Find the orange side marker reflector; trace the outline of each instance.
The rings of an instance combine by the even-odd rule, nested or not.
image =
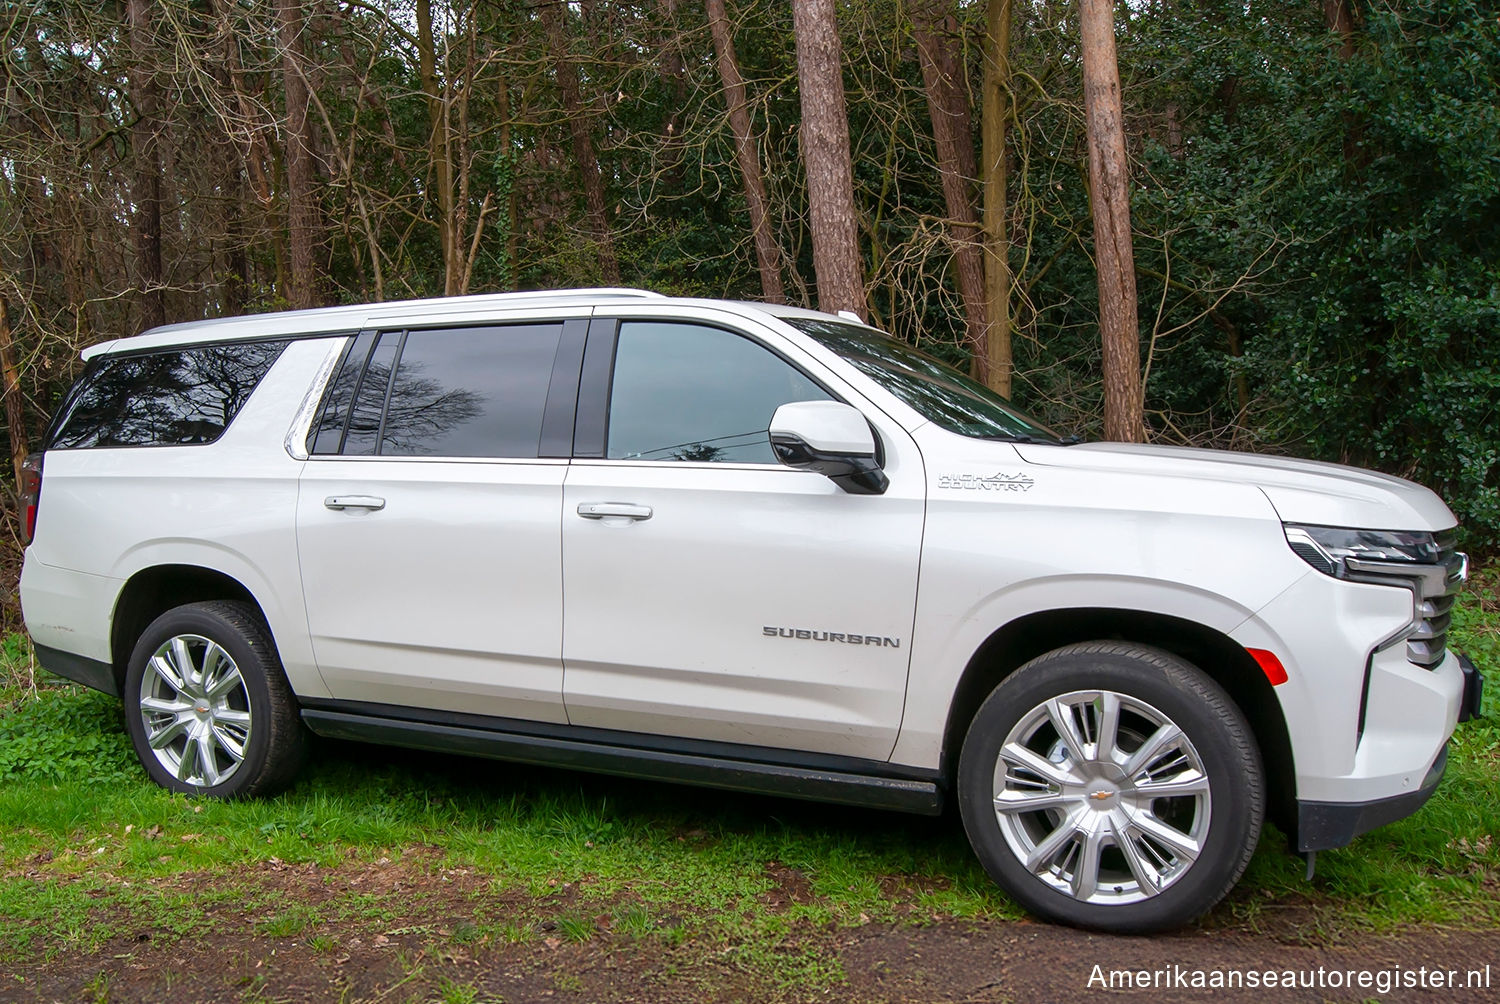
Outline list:
[[[1274,686],[1278,686],[1288,681],[1288,675],[1284,667],[1275,654],[1267,650],[1247,649],[1247,651],[1260,667],[1269,681]]]

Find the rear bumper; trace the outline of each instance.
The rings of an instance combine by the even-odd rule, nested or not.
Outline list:
[[[42,657],[42,648],[56,651],[64,661],[77,657],[107,663],[111,660],[110,625],[123,580],[46,564],[38,555],[39,544],[34,543],[27,549],[20,578],[19,592],[26,628]]]
[[[1333,849],[1347,845],[1360,835],[1411,815],[1421,808],[1435,791],[1445,771],[1448,749],[1445,744],[1417,790],[1390,797],[1361,802],[1326,802],[1299,800],[1297,804],[1297,851],[1301,853]]]

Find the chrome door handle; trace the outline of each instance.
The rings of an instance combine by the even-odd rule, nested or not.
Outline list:
[[[332,510],[358,509],[373,510],[382,510],[386,505],[385,499],[373,496],[357,495],[349,496],[334,496],[326,497],[324,501],[325,508]]]
[[[653,511],[651,507],[642,505],[623,503],[580,503],[577,508],[578,516],[590,519],[602,519],[608,517],[622,518],[639,521],[651,518]]]

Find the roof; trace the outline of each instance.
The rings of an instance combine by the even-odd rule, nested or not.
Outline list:
[[[103,353],[195,343],[300,335],[332,334],[357,331],[371,323],[393,323],[419,316],[426,322],[453,319],[474,320],[490,313],[501,319],[507,314],[540,310],[586,316],[597,306],[658,300],[663,305],[712,305],[731,309],[738,313],[757,312],[779,318],[806,316],[833,319],[833,315],[792,306],[756,302],[673,298],[647,290],[611,287],[483,294],[349,305],[191,321],[156,327],[135,336],[100,343],[83,350],[84,359]]]

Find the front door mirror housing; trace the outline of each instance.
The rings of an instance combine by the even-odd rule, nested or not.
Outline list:
[[[845,491],[854,494],[883,494],[890,483],[879,463],[874,435],[868,422],[858,410],[844,403],[832,401],[801,401],[781,405],[773,415],[769,429],[770,442],[779,462],[794,469],[813,471],[825,475]]]

